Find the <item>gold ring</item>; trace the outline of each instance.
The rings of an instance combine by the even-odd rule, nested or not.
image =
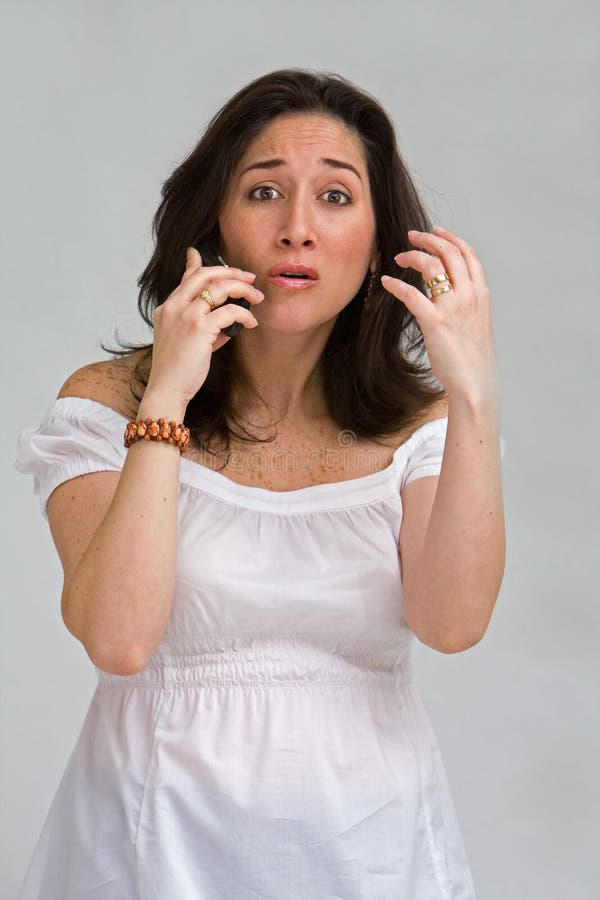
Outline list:
[[[203,290],[196,299],[204,299],[209,305],[212,312],[216,305],[213,300],[208,290]]]
[[[426,282],[429,288],[434,288],[436,284],[438,284],[447,281],[449,282],[450,280],[445,272],[441,273],[442,274],[435,275]]]
[[[445,272],[435,275],[426,282],[431,291],[431,299],[452,289],[452,284],[449,278]],[[436,288],[435,285],[443,285]]]
[[[446,292],[450,291],[452,289],[451,285],[448,285],[448,284],[436,289],[431,292],[431,297],[434,297]]]

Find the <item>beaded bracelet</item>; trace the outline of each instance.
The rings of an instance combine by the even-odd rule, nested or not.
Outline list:
[[[187,449],[190,438],[190,429],[182,424],[178,424],[173,421],[167,423],[162,417],[155,421],[151,418],[128,422],[124,434],[124,444],[127,448],[137,441],[144,439],[160,442],[164,440],[170,444],[177,444],[181,454]]]

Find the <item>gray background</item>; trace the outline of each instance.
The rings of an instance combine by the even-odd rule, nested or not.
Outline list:
[[[443,655],[415,642],[414,657],[419,688],[438,735],[480,900],[587,900],[600,897],[598,791],[598,479],[597,351],[598,109],[592,98],[599,80],[599,6],[593,2],[426,3],[266,2],[62,2],[2,3],[2,263],[0,267],[5,398],[2,439],[4,478],[2,713],[2,897],[14,898],[93,693],[96,675],[82,646],[67,632],[60,617],[61,566],[31,483],[13,470],[17,429],[37,425],[67,376],[85,363],[107,358],[97,342],[111,339],[115,324],[130,339],[150,334],[138,321],[135,283],[151,252],[150,220],[160,199],[160,185],[193,146],[213,112],[241,86],[260,74],[289,65],[336,70],[379,98],[396,123],[400,146],[433,219],[471,242],[481,258],[490,287],[502,394],[502,433],[509,446],[503,462],[508,566],[489,630],[479,645],[459,655]]]

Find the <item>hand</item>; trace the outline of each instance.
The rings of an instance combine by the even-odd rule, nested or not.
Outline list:
[[[153,316],[154,335],[151,371],[146,389],[156,395],[167,396],[186,407],[189,401],[202,386],[208,374],[213,353],[231,339],[221,330],[237,321],[249,328],[255,328],[258,323],[251,311],[235,303],[224,305],[228,297],[245,298],[252,304],[261,303],[265,296],[250,284],[257,275],[235,268],[220,266],[203,266],[201,256],[195,248],[189,248],[187,255],[185,269],[180,283],[164,302],[155,309]],[[208,290],[215,304],[214,311],[199,295],[204,288]]]
[[[474,249],[465,241],[451,232],[436,227],[435,234],[409,231],[409,241],[427,251],[411,250],[399,253],[394,258],[402,268],[412,267],[422,273],[425,282],[437,274],[446,273],[452,285],[452,289],[431,299],[415,287],[390,276],[382,276],[381,281],[385,289],[401,300],[415,317],[422,332],[432,371],[449,396],[476,398],[498,393],[498,382],[490,305],[490,292],[485,280],[482,266]]]

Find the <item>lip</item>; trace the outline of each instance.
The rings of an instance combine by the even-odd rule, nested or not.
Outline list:
[[[281,276],[269,276],[269,281],[287,290],[301,290],[308,289],[314,286],[318,283],[318,279],[305,278],[307,279],[297,278],[285,278]]]
[[[315,281],[319,278],[318,274],[316,270],[303,264],[296,264],[289,262],[285,262],[276,265],[269,270],[268,275],[271,278],[275,278],[285,272],[295,274],[304,275]]]

